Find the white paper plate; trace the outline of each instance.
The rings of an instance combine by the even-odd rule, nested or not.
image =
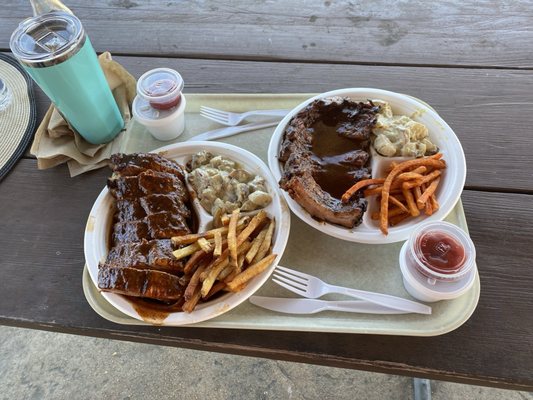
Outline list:
[[[281,179],[283,165],[278,161],[278,156],[285,129],[293,116],[310,103],[316,99],[334,96],[348,97],[355,101],[382,100],[390,103],[394,114],[411,116],[415,120],[427,126],[430,138],[439,148],[443,154],[443,158],[447,163],[447,168],[443,173],[436,195],[440,205],[439,210],[429,217],[422,215],[404,222],[394,227],[389,227],[388,235],[383,235],[379,229],[379,222],[370,218],[371,213],[379,208],[374,198],[368,198],[368,208],[360,225],[352,229],[316,220],[310,216],[308,212],[289,196],[287,192],[282,190],[283,195],[287,201],[291,210],[306,223],[322,232],[337,238],[353,242],[373,244],[391,243],[406,240],[414,226],[422,221],[442,220],[449,214],[459,199],[464,186],[466,175],[466,162],[462,147],[455,133],[439,115],[425,104],[412,97],[403,94],[372,88],[349,88],[327,92],[316,96],[302,103],[292,110],[278,125],[271,139],[268,151],[268,164],[277,182]],[[406,160],[373,155],[372,160],[372,177],[383,177],[383,170],[394,160]]]
[[[273,178],[267,166],[257,157],[251,153],[238,147],[223,143],[207,142],[187,142],[167,146],[153,151],[171,159],[178,161],[183,165],[198,151],[205,150],[228,157],[238,162],[249,172],[263,177],[266,181],[273,200],[265,210],[269,215],[274,216],[276,223],[274,238],[273,253],[278,255],[273,263],[269,268],[249,282],[245,289],[237,293],[229,293],[206,303],[198,305],[192,313],[178,312],[171,313],[162,321],[157,320],[158,324],[175,326],[195,323],[213,318],[232,309],[244,301],[262,286],[280,260],[288,240],[290,225],[290,212],[283,198],[279,193],[277,181]],[[91,210],[85,231],[84,248],[86,263],[93,283],[98,287],[98,265],[100,261],[105,261],[108,251],[108,237],[111,226],[113,199],[106,186],[96,200]],[[105,299],[120,311],[138,320],[144,320],[126,298],[117,294],[106,292],[101,292]]]

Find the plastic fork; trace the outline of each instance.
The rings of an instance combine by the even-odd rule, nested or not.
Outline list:
[[[307,298],[315,299],[329,293],[333,293],[342,294],[368,301],[383,306],[393,309],[423,314],[431,314],[431,307],[409,300],[389,295],[365,291],[349,288],[339,286],[331,285],[313,276],[278,265],[273,276],[273,281],[279,285],[297,294]]]
[[[253,115],[274,116],[284,117],[290,110],[281,109],[271,110],[262,110],[250,111],[242,113],[237,113],[229,112],[208,107],[204,106],[201,106],[200,115],[206,118],[224,125],[231,126],[235,126],[248,117]]]

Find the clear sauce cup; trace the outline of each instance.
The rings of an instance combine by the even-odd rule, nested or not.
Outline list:
[[[429,302],[454,299],[462,295],[473,286],[477,272],[475,260],[476,254],[474,244],[466,233],[456,226],[446,222],[436,221],[422,224],[412,231],[409,239],[403,246],[400,252],[399,262],[405,288],[416,299]]]
[[[174,107],[178,107],[181,100],[181,93],[184,86],[184,82],[181,76],[177,71],[167,68],[157,68],[147,72],[140,77],[137,84],[137,94],[148,102],[153,109],[162,110],[169,110]]]
[[[441,221],[437,221],[420,225],[411,234],[407,253],[408,263],[426,277],[428,282],[433,285],[438,281],[451,282],[459,280],[467,274],[468,274],[475,264],[475,248],[471,240],[465,232],[453,224]]]

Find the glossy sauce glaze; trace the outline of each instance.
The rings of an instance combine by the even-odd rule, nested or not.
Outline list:
[[[168,304],[154,300],[128,296],[123,297],[128,301],[143,320],[150,323],[158,325],[162,324],[169,315],[174,312],[182,312],[183,299],[171,304]]]
[[[357,181],[367,176],[362,176],[371,172],[369,169],[363,170],[362,167],[368,167],[368,154],[370,141],[365,138],[350,138],[340,134],[351,121],[349,109],[339,107],[328,110],[321,115],[319,119],[312,124],[310,128],[313,133],[312,150],[315,160],[320,164],[321,169],[312,175],[321,188],[335,198],[340,199],[343,193]]]
[[[171,93],[177,86],[175,82],[169,79],[160,79],[151,84],[145,92],[150,96],[157,97],[161,97]],[[167,110],[171,108],[179,105],[181,99],[181,95],[179,93],[176,97],[166,101],[159,101],[153,100],[149,102],[150,106],[156,109],[163,110]]]
[[[423,264],[428,268],[436,272],[444,274],[452,274],[457,272],[461,269],[465,262],[466,257],[465,250],[459,241],[452,236],[442,231],[432,231],[424,234],[418,239],[417,248],[417,255]]]

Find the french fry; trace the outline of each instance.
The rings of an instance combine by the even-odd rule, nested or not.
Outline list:
[[[417,186],[413,188],[413,192],[415,203],[417,203],[418,209],[420,210],[424,208],[424,206],[419,204],[417,202],[420,197],[422,193],[422,191],[421,186]]]
[[[440,176],[441,174],[440,170],[435,170],[430,173],[423,178],[423,179],[416,181],[409,182],[405,182],[402,186],[403,187],[407,187],[405,188],[410,189],[416,186],[420,186],[423,184],[430,182]]]
[[[188,313],[192,312],[196,306],[201,296],[200,288],[198,285],[195,289],[194,293],[192,294],[188,300],[186,300],[182,307],[182,310]]]
[[[193,273],[193,269],[194,269],[198,266],[200,261],[205,257],[207,256],[207,253],[200,249],[191,256],[186,263],[183,270],[184,274],[188,274]]]
[[[421,174],[423,174],[427,172],[427,167],[423,166],[421,166],[416,168],[409,172],[411,172]]]
[[[275,227],[274,221],[269,219],[265,211],[261,210],[252,217],[248,215],[242,217],[239,210],[235,210],[229,218],[228,225],[205,232],[177,237],[171,241],[181,247],[173,252],[173,257],[186,260],[180,282],[185,288],[182,308],[183,312],[192,312],[198,303],[206,300],[215,294],[223,290],[234,292],[242,290],[248,281],[269,266],[273,259],[271,255],[265,257],[271,250],[272,237]],[[250,262],[245,258],[249,254]],[[233,281],[231,288],[227,285]],[[261,259],[256,257],[261,253]]]
[[[429,216],[433,214],[433,208],[432,203],[430,199],[427,200],[429,201],[426,201],[424,209],[424,213]]]
[[[389,218],[395,216],[403,214],[408,214],[408,216],[410,215],[410,211],[404,206],[404,208],[395,208],[391,210],[389,210]],[[371,218],[374,220],[379,220],[380,218],[380,214],[379,212],[375,212],[371,214]]]
[[[438,169],[442,169],[446,167],[445,161],[433,158],[426,158],[410,160],[397,165],[391,171],[387,176],[383,184],[382,196],[380,205],[381,209],[380,216],[380,229],[384,235],[388,235],[388,207],[390,192],[394,178],[402,172],[422,166],[431,167]],[[416,208],[417,212],[418,208]]]
[[[439,208],[439,204],[434,193],[430,196],[430,200],[432,204],[433,212],[436,212]]]
[[[241,244],[253,233],[256,228],[262,224],[265,219],[267,219],[267,215],[264,210],[260,210],[260,212],[255,215],[250,221],[248,225],[240,232],[237,238],[237,245]]]
[[[231,273],[235,271],[235,270],[232,266],[228,264],[223,270],[219,273],[218,278],[220,281],[224,281]]]
[[[263,259],[268,252],[270,248],[270,246],[272,239],[275,226],[275,223],[273,219],[269,224],[267,232],[264,239],[259,248],[259,249],[252,262],[256,263]]]
[[[246,255],[246,262],[251,263],[258,251],[261,244],[264,240],[265,237],[269,227],[265,227],[255,238],[252,243],[251,247]]]
[[[405,172],[401,174],[396,178],[402,181],[415,180],[424,178],[423,177],[423,175],[419,173],[411,172]]]
[[[215,246],[213,253],[213,257],[214,255],[216,257],[221,255],[222,251],[222,236],[221,232],[215,232],[214,238]]]
[[[201,233],[182,235],[184,236],[176,236],[171,238],[171,242],[175,247],[181,245],[187,245],[192,244],[196,242],[201,238],[209,239],[213,239],[216,233],[218,232],[222,235],[226,235],[228,231],[228,226],[222,226],[224,227],[215,228]],[[243,216],[238,222],[237,226],[237,230],[242,229],[243,226],[247,224],[250,220],[250,216]]]
[[[198,243],[197,242],[187,246],[174,251],[173,251],[172,255],[173,253],[174,258],[178,260],[191,255],[201,249]]]
[[[213,249],[213,246],[204,238],[200,238],[197,242],[201,249],[202,250],[206,253],[210,253]]]
[[[424,192],[419,198],[417,201],[420,204],[425,204],[431,195],[433,195],[437,188],[440,181],[440,177],[437,177],[436,179],[432,181],[430,185],[428,186]]]
[[[199,294],[200,288],[200,275],[204,270],[206,268],[206,264],[203,264],[197,268],[190,280],[188,285],[185,290],[184,295],[185,301],[187,302],[192,299],[196,292],[198,292]]]
[[[236,271],[238,272],[242,271],[243,266],[244,264],[245,258],[245,254],[240,254],[238,257],[238,261]]]
[[[222,227],[218,228],[212,229],[205,232],[194,234],[189,234],[181,236],[176,236],[171,238],[172,244],[175,246],[191,244],[197,242],[199,238],[204,238],[208,239],[213,238],[216,232],[220,232],[222,234],[226,234],[228,230],[228,227]]]
[[[203,300],[207,300],[215,294],[223,290],[226,286],[225,282],[217,281],[213,286],[207,295],[207,296],[204,297]]]
[[[226,287],[227,291],[235,293],[242,291],[247,285],[247,283],[243,283],[242,285],[234,287],[231,288],[226,285]]]
[[[389,224],[392,226],[394,226],[398,224],[409,217],[411,215],[408,213],[401,213],[403,214],[396,215],[390,218],[389,220]]]
[[[379,178],[381,179],[367,179],[361,180],[356,183],[352,186],[343,194],[341,198],[342,202],[347,203],[354,194],[358,191],[364,187],[371,185],[382,184],[386,180]]]
[[[406,200],[407,206],[409,210],[410,215],[414,217],[419,216],[420,212],[415,202],[414,197],[410,190],[406,189],[403,189],[403,194]]]
[[[227,237],[230,259],[230,264],[236,267],[238,262],[237,257],[237,223],[239,219],[240,209],[235,209],[232,213],[228,227],[228,233]]]
[[[408,213],[409,211],[405,205],[396,197],[392,195],[390,195],[389,198],[389,202],[395,205],[399,208],[403,210],[404,212]]]
[[[201,294],[202,298],[205,298],[207,296],[219,274],[226,266],[228,266],[229,262],[228,258],[225,259],[210,270],[206,278],[202,281]]]
[[[230,290],[235,290],[240,286],[246,283],[253,278],[265,270],[270,266],[277,256],[276,254],[270,254],[258,262],[250,266],[242,272],[237,275],[234,279],[226,284]]]
[[[224,226],[228,226],[230,221],[230,217],[231,218],[228,214],[224,214],[221,218],[221,224]]]

